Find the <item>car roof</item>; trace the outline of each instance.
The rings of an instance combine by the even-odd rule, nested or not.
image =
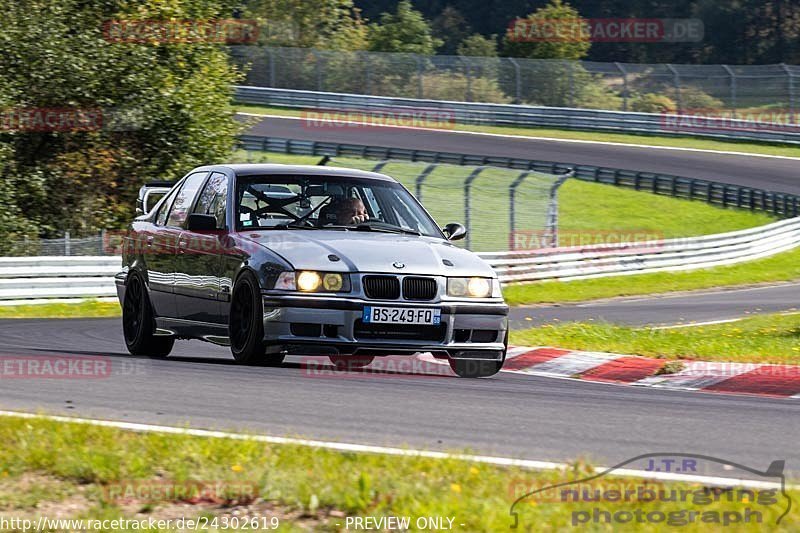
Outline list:
[[[296,175],[321,176],[346,179],[351,178],[369,179],[396,182],[396,180],[387,175],[355,169],[328,166],[306,165],[260,164],[222,164],[196,168],[195,171],[206,170],[212,170],[222,168],[230,169],[238,176],[281,175]]]

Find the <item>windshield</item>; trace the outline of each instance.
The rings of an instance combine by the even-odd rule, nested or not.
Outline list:
[[[436,224],[408,191],[396,182],[366,179],[319,176],[270,176],[243,177],[239,182],[237,205],[237,229],[301,229],[378,231],[415,234],[442,238],[442,234]]]

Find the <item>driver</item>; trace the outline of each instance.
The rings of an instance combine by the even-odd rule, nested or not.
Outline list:
[[[344,198],[326,207],[325,218],[325,223],[331,223],[334,216],[336,225],[349,225],[363,223],[369,219],[365,206],[362,200],[358,198]]]

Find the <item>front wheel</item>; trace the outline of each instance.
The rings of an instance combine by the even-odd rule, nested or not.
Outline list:
[[[146,355],[156,357],[166,357],[172,350],[174,343],[174,338],[166,336],[155,336],[155,321],[144,283],[138,275],[131,275],[127,282],[123,310],[123,332],[127,349],[133,355]]]
[[[279,353],[267,355],[264,341],[263,314],[263,307],[258,283],[253,274],[246,272],[240,277],[234,288],[229,317],[229,327],[230,349],[236,362],[244,364],[265,364],[278,365],[283,362],[283,355]]]

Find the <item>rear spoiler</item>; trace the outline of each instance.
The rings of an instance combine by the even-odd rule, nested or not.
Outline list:
[[[147,183],[139,189],[136,207],[136,211],[137,215],[143,215],[148,214],[161,198],[168,193],[175,184],[175,182],[165,181],[152,181]]]

